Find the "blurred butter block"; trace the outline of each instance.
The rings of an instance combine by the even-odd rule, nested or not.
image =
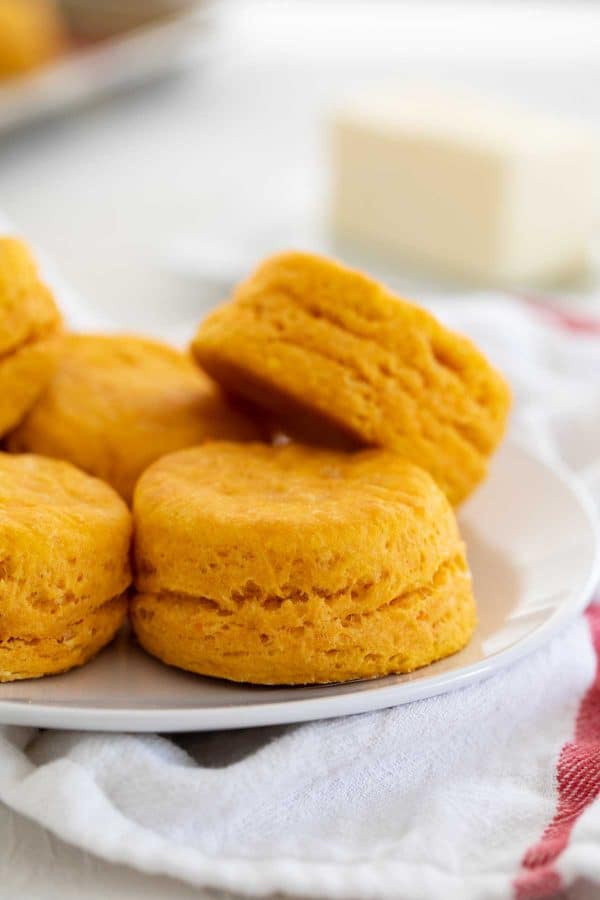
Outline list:
[[[599,158],[596,136],[583,126],[548,118],[469,94],[443,90],[415,89],[403,92],[378,91],[361,94],[336,111],[333,124],[332,145],[333,184],[332,199],[332,223],[339,237],[395,255],[399,263],[476,282],[521,284],[555,281],[585,269],[593,228],[597,193],[595,181]]]

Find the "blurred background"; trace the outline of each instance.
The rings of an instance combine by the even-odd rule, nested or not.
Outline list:
[[[497,287],[560,299],[586,311],[599,307],[600,267],[596,261],[600,210],[600,7],[594,2],[456,2],[449,0],[69,0],[0,0],[0,209],[24,235],[52,257],[75,290],[111,324],[174,338],[185,338],[194,322],[264,255],[289,246],[323,251],[370,269],[405,294],[424,301]],[[441,258],[452,243],[456,258]]]

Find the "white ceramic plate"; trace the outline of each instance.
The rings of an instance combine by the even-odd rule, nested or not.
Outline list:
[[[0,685],[0,723],[60,728],[165,732],[235,728],[302,721],[380,709],[450,691],[482,679],[538,648],[584,608],[598,579],[600,538],[594,508],[585,491],[561,468],[542,461],[509,441],[494,460],[490,478],[461,511],[461,524],[468,548],[478,602],[480,623],[471,644],[461,653],[411,674],[342,685],[289,688],[253,687],[200,677],[163,666],[130,642],[125,634],[88,666],[63,675],[40,680]]]

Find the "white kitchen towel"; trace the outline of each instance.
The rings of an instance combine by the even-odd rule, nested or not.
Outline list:
[[[600,880],[600,607],[593,607],[550,644],[492,679],[451,694],[376,713],[287,727],[169,737],[56,732],[6,727],[0,730],[0,800],[70,842],[109,860],[181,878],[194,884],[256,894],[279,891],[302,896],[412,900],[547,897],[580,876]],[[515,299],[489,295],[440,308],[440,314],[478,339],[509,376],[518,400],[512,427],[539,444],[542,452],[560,454],[600,492],[600,326]]]

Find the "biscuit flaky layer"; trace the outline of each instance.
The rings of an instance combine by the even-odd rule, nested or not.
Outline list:
[[[52,380],[34,407],[8,439],[8,449],[14,452],[33,452],[69,461],[91,474],[106,480],[129,502],[138,477],[152,462],[165,454],[215,438],[246,440],[260,438],[259,430],[244,414],[229,403],[218,386],[182,353],[160,342],[128,335],[79,335],[66,336],[61,342],[59,360]]]
[[[134,597],[131,607],[132,624],[139,641],[146,650],[168,664],[206,675],[237,681],[264,684],[300,684],[336,682],[409,672],[456,652],[468,643],[477,621],[470,577],[464,557],[460,554],[442,565],[430,582],[374,608],[363,609],[364,595],[356,594],[351,598],[326,597],[248,599],[233,611],[207,599],[164,594],[141,594]]]
[[[121,595],[130,583],[129,549],[131,530],[131,517],[125,504],[108,485],[83,473],[66,463],[30,455],[15,456],[0,452],[0,641],[27,636],[60,639],[74,622],[84,621],[89,614],[111,598]]]
[[[470,579],[455,518],[447,498],[428,474],[391,451],[369,450],[351,454],[296,445],[273,448],[264,445],[216,443],[171,455],[152,465],[137,485],[134,506],[137,597],[132,602],[132,622],[142,645],[166,662],[206,674],[259,683],[302,683],[336,681],[410,670],[460,649],[472,634],[475,616]]]
[[[22,242],[12,238],[0,238],[0,435],[4,435],[17,425],[34,403],[52,376],[58,353],[58,335],[61,324],[60,315],[50,292],[40,279],[34,262],[27,248]]]
[[[429,471],[455,505],[465,498],[486,474],[488,459],[503,435],[511,397],[506,383],[468,339],[447,330],[429,312],[396,297],[368,277],[325,259],[301,253],[287,253],[266,261],[236,292],[232,302],[218,309],[201,324],[191,349],[199,363],[230,391],[243,395],[271,412],[285,431],[310,442],[375,446],[393,449]]]
[[[127,609],[127,598],[123,595],[111,600],[88,612],[85,618],[71,623],[59,634],[51,636],[44,634],[27,634],[23,636],[0,637],[0,683],[60,673],[84,664],[101,650],[114,636],[125,620]]]

